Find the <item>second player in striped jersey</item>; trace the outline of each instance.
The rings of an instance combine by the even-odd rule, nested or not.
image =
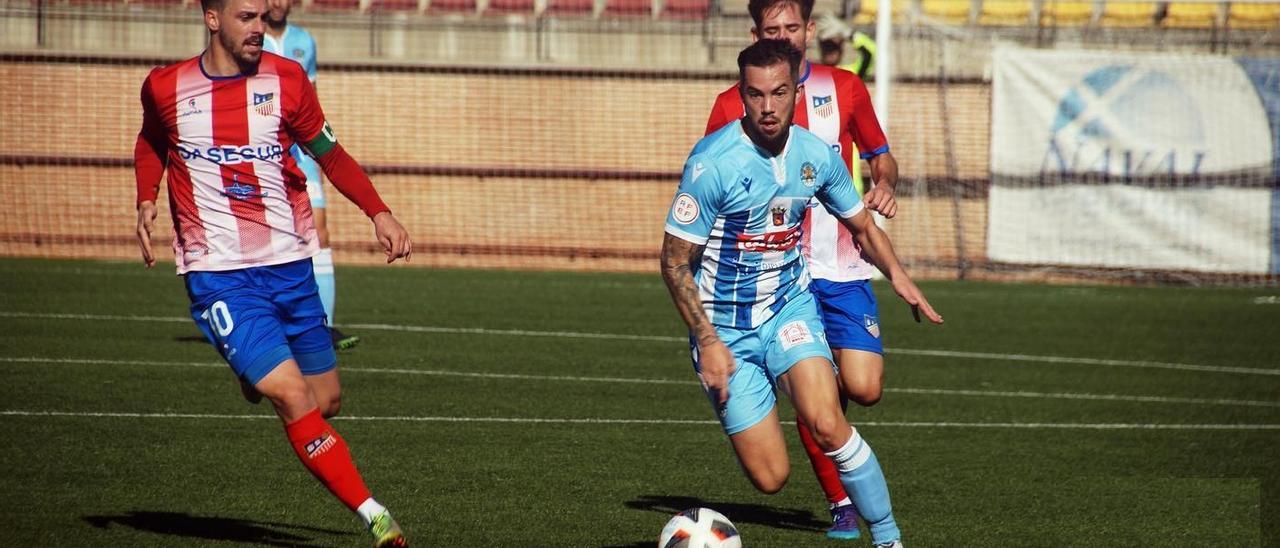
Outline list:
[[[157,262],[151,243],[160,182],[166,171],[169,206],[174,228],[174,252],[178,273],[184,277],[193,320],[245,386],[271,402],[297,458],[340,501],[363,520],[379,547],[406,547],[404,536],[386,508],[374,499],[353,462],[347,444],[327,420],[339,412],[341,391],[336,359],[314,277],[312,259],[320,249],[303,174],[288,150],[301,142],[339,189],[369,216],[389,262],[411,255],[411,241],[355,160],[339,144],[322,111],[314,89],[300,64],[262,50],[267,8],[265,0],[202,0],[202,12],[210,43],[200,56],[153,70],[142,85],[143,126],[134,148],[138,219],[136,232],[144,260],[149,267]]]

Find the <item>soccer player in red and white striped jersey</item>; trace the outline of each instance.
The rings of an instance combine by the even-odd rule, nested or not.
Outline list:
[[[288,149],[297,142],[315,157],[336,188],[368,214],[389,261],[411,257],[411,240],[354,159],[339,145],[325,118],[314,89],[302,67],[291,60],[262,51],[267,5],[265,0],[202,0],[203,19],[210,36],[209,46],[200,56],[151,71],[142,87],[143,126],[135,147],[139,244],[146,265],[156,264],[151,238],[161,177],[168,171],[168,196],[175,232],[173,253],[189,294],[193,319],[241,380],[248,396],[260,395],[271,402],[299,459],[340,501],[364,520],[379,546],[407,546],[404,536],[386,508],[374,500],[355,466],[345,442],[325,419],[337,414],[341,399],[335,357],[310,259],[319,251],[316,229],[303,175]]]

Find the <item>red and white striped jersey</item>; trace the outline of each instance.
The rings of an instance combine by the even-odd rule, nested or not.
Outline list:
[[[167,183],[175,233],[174,250],[179,275],[189,271],[219,271],[280,264],[311,257],[320,250],[304,177],[288,151],[295,142],[307,143],[326,130],[324,116],[314,89],[300,65],[291,60],[264,52],[255,74],[216,78],[205,73],[199,57],[153,70],[144,83],[141,95],[145,119],[140,138],[151,145],[136,149],[137,163],[160,161],[168,172]]]
[[[859,157],[866,160],[889,151],[889,146],[877,119],[866,86],[855,74],[838,68],[805,62],[806,67],[799,83],[803,86],[792,123],[806,128],[832,146],[841,156],[854,174],[855,151],[860,151]],[[848,229],[824,208],[810,207],[803,223],[802,251],[813,278],[837,281],[871,279],[875,269],[863,254]],[[735,85],[717,96],[707,127],[708,134],[743,116],[745,112],[737,86]],[[860,193],[862,189],[860,182],[855,180]]]

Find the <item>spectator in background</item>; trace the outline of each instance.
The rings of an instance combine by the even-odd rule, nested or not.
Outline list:
[[[874,39],[859,31],[855,31],[852,27],[831,13],[825,13],[816,20],[821,64],[832,66],[855,73],[864,81],[874,74],[874,58],[876,54],[876,45]],[[848,63],[842,63],[846,44],[850,44],[853,49],[853,57]],[[857,13],[861,3],[855,0],[853,14]]]

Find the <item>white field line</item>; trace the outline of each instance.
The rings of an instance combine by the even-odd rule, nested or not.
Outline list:
[[[1235,399],[1208,399],[1156,396],[1024,391],[995,391],[954,389],[908,388],[884,388],[885,392],[924,395],[1082,400],[1231,406],[1280,408],[1280,401],[1239,400]],[[488,379],[608,383],[621,384],[697,385],[697,381],[665,379],[493,373],[447,370],[427,370],[396,368],[357,367],[344,366],[341,370],[345,373],[368,373],[402,375],[443,376]],[[48,363],[74,365],[129,365],[175,367],[225,368],[226,364],[219,362],[185,362],[24,357],[0,357],[0,363]]]
[[[942,422],[861,422],[858,426],[871,427],[943,428],[1049,429],[1114,430],[1208,430],[1241,431],[1280,430],[1280,424],[1148,424],[1126,423],[990,423]],[[339,416],[329,420],[379,422],[503,423],[540,424],[687,425],[718,425],[716,420],[678,419],[543,418],[515,417],[409,416]],[[13,410],[0,410],[0,417],[37,417],[168,419],[272,420],[277,417],[263,414],[154,413],[88,412]]]
[[[1165,369],[1230,374],[1280,376],[1280,368],[1254,368],[1148,361],[1117,360],[1060,356],[1049,356],[941,350],[892,348],[886,348],[886,353],[934,357],[1039,363]],[[340,326],[352,329],[444,334],[462,334],[585,339],[669,342],[687,342],[687,338],[670,336],[532,330],[472,328],[383,324],[345,323]],[[0,317],[17,318],[108,321],[134,321],[181,323],[190,322],[191,318],[175,317],[42,313],[9,312],[0,311]]]

